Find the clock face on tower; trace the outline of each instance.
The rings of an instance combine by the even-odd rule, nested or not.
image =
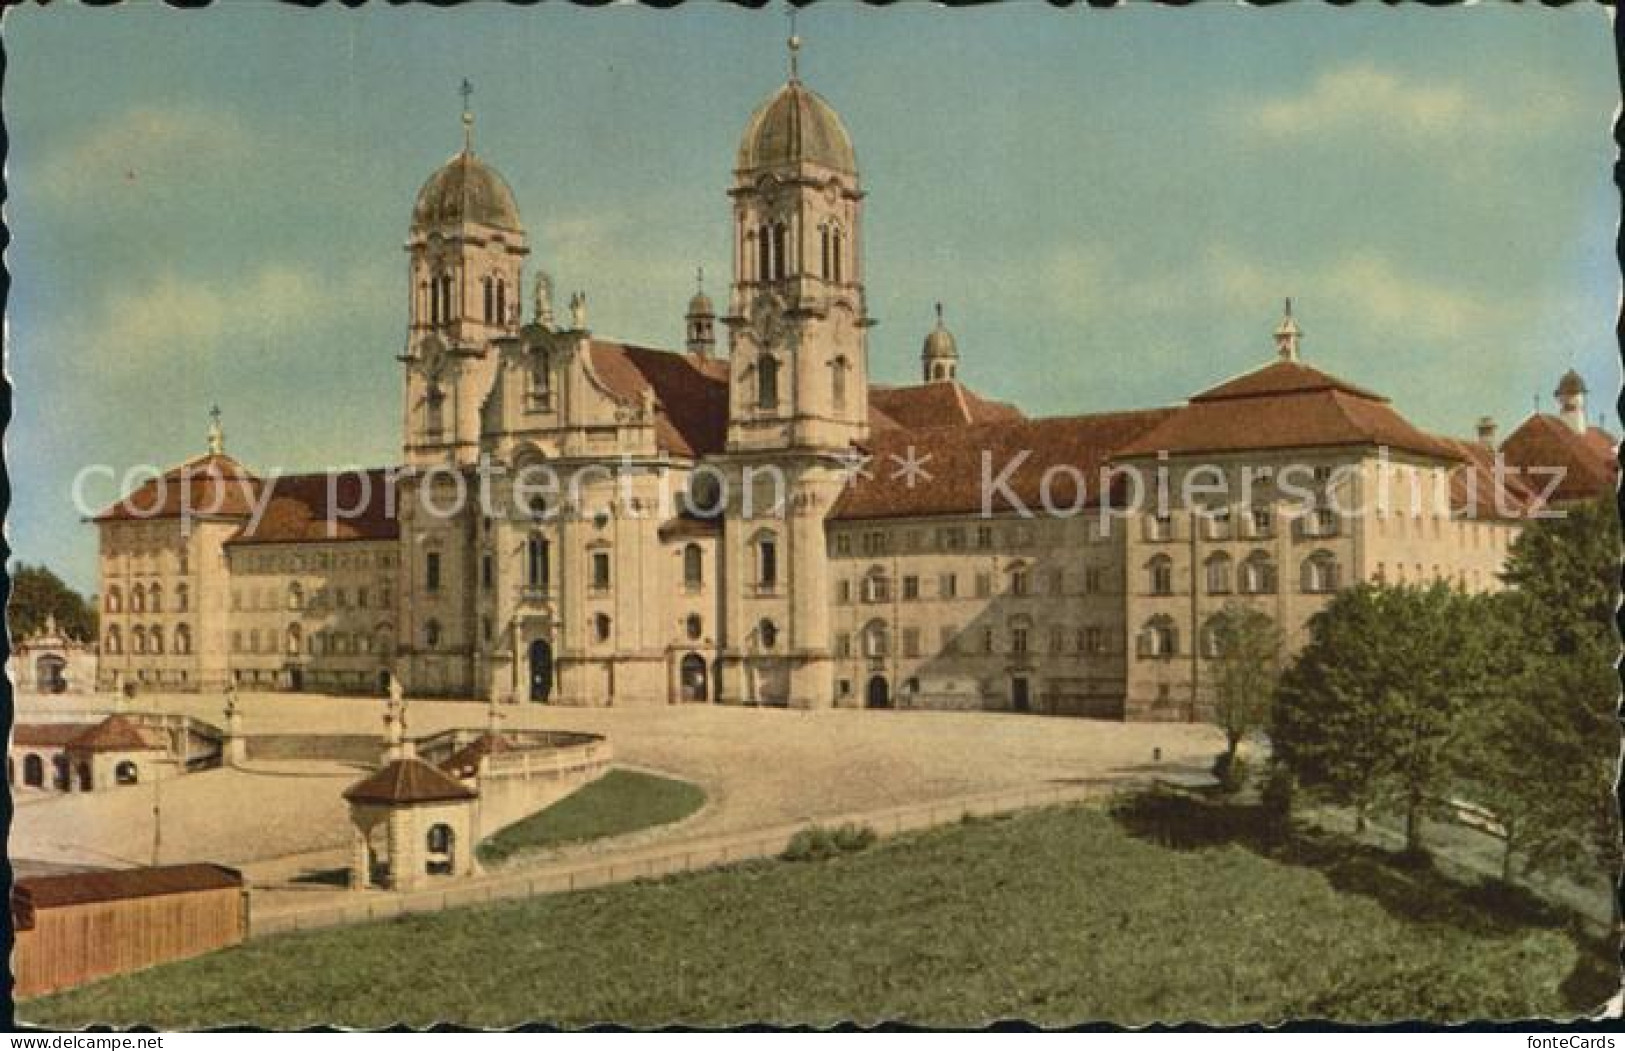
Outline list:
[[[773,293],[763,293],[757,297],[751,308],[751,328],[760,346],[764,348],[776,345],[784,333],[783,307]]]

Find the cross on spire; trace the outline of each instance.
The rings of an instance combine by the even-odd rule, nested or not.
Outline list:
[[[1278,355],[1283,361],[1297,361],[1299,353],[1299,345],[1302,333],[1293,316],[1292,301],[1289,296],[1285,301],[1283,318],[1274,333]]]
[[[696,282],[697,292],[703,293],[703,288],[704,276],[703,265],[697,267],[696,276]]]
[[[797,32],[797,11],[793,3],[789,7],[788,14],[790,26],[790,34],[787,42],[789,62],[789,74],[792,81],[798,80],[798,55],[801,45],[801,40]]]
[[[209,414],[211,422],[208,432],[207,445],[209,454],[217,456],[224,453],[224,434],[221,422],[222,414],[218,404],[214,404]]]
[[[463,100],[462,121],[465,133],[465,152],[472,152],[472,132],[474,120],[471,108],[471,99],[474,89],[469,79],[464,77],[458,90]]]

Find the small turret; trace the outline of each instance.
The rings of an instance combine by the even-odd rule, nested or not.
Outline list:
[[[703,267],[696,274],[696,292],[689,302],[685,317],[687,334],[686,346],[689,353],[709,357],[715,348],[715,312],[712,302],[703,289]]]
[[[1579,373],[1571,368],[1561,379],[1555,392],[1559,408],[1559,418],[1576,433],[1584,434],[1588,428],[1585,409],[1585,396],[1589,391]]]
[[[937,319],[935,327],[925,339],[921,354],[923,381],[927,383],[952,381],[956,379],[959,354],[956,341],[943,322],[943,308],[940,302],[935,305]]]
[[[1278,356],[1283,361],[1297,361],[1299,357],[1299,348],[1303,332],[1294,319],[1291,298],[1285,300],[1284,316],[1274,333]]]
[[[1492,449],[1496,448],[1497,424],[1493,417],[1486,415],[1480,417],[1476,425],[1476,432],[1478,440],[1482,445]]]

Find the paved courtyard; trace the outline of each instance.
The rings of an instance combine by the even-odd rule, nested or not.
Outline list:
[[[526,706],[505,707],[504,729],[572,729],[607,734],[619,763],[671,774],[703,786],[709,802],[697,816],[654,837],[718,835],[825,817],[1037,785],[1141,777],[1153,769],[1204,768],[1223,743],[1213,727],[1178,724],[1132,724],[1008,714],[845,710],[812,712],[704,706],[608,709]],[[284,763],[190,775],[164,783],[80,796],[33,794],[19,801],[11,846],[13,855],[40,861],[110,865],[148,863],[153,857],[153,805],[161,806],[160,860],[212,860],[238,865],[341,847],[348,831],[340,790],[362,772],[336,763]],[[375,699],[281,694],[241,695],[245,732],[381,733],[383,704]],[[414,737],[453,726],[486,726],[487,708],[477,703],[414,701],[409,704],[409,731]],[[218,696],[143,696],[140,705],[221,722]],[[60,698],[21,698],[18,719],[58,703]],[[295,858],[283,866],[254,866],[267,871],[299,867]]]

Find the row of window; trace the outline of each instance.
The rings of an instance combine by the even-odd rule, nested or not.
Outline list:
[[[1256,551],[1241,560],[1238,573],[1230,554],[1217,551],[1204,561],[1207,594],[1274,594],[1279,590],[1277,569],[1273,558],[1267,552]],[[1300,568],[1300,589],[1306,593],[1326,593],[1336,591],[1341,585],[1341,567],[1335,555],[1328,551],[1317,551],[1303,561]],[[1156,555],[1146,563],[1148,593],[1154,596],[1176,595],[1174,581],[1174,562],[1168,555]]]
[[[393,650],[393,627],[383,624],[368,632],[351,632],[320,630],[307,635],[300,624],[292,624],[283,629],[250,629],[231,632],[231,651],[235,653],[285,653],[291,656],[307,652],[312,656],[362,654],[375,652],[388,653]]]
[[[1166,615],[1157,615],[1148,620],[1137,636],[1136,652],[1139,657],[1148,659],[1176,657],[1180,655],[1180,629],[1172,618]],[[1215,619],[1210,618],[1202,627],[1200,634],[1200,655],[1211,660],[1220,656],[1220,640]]]
[[[293,553],[275,553],[249,554],[234,552],[231,558],[232,570],[239,572],[277,573],[375,568],[392,569],[397,564],[393,550],[385,549],[373,552],[352,550],[338,552],[324,551]]]
[[[743,229],[741,241],[741,257],[746,281],[780,281],[791,275],[795,261],[789,251],[789,229],[783,221],[777,221]],[[844,259],[846,252],[846,239],[843,230],[834,224],[820,225],[820,276],[825,280],[840,284],[844,279]]]
[[[864,603],[885,603],[893,600],[892,580],[883,568],[875,567],[858,580],[857,599]],[[1020,597],[1037,594],[1033,573],[1030,567],[1023,564],[1006,569],[1003,594]],[[1105,588],[1108,578],[1107,568],[1100,566],[1085,567],[1082,577],[1082,589],[1085,594],[1099,593]],[[954,599],[961,597],[959,573],[940,573],[937,582],[937,598]],[[921,577],[912,574],[902,576],[899,597],[904,601],[917,601],[923,597]],[[981,572],[973,575],[973,595],[977,598],[989,598],[994,594],[993,573]],[[1046,575],[1045,594],[1062,595],[1066,593],[1066,572],[1056,568]],[[841,580],[836,583],[836,600],[838,604],[850,604],[853,600],[853,581]]]
[[[979,525],[971,529],[964,526],[941,526],[930,533],[935,551],[965,551],[970,544],[977,550],[991,550],[997,547],[1016,548],[1030,546],[1035,540],[1035,528],[1026,522],[1007,526]],[[882,556],[890,553],[895,546],[906,552],[925,551],[925,533],[918,529],[908,529],[897,535],[884,530],[867,530],[857,534],[846,532],[838,533],[833,537],[834,553],[840,556],[852,555],[855,549],[864,556]],[[1103,539],[1104,535],[1092,529],[1089,539]]]
[[[159,584],[155,583],[147,586],[137,585],[131,589],[129,600],[129,611],[134,613],[165,612],[164,588]],[[124,596],[121,588],[115,585],[107,588],[104,598],[104,609],[110,613],[124,613]],[[187,612],[189,607],[189,586],[185,584],[176,585],[172,612]]]
[[[160,625],[138,626],[132,628],[129,634],[130,652],[139,655],[161,655],[165,653],[165,631]],[[191,655],[193,646],[192,634],[188,625],[177,625],[174,630],[170,652],[177,655]],[[118,624],[108,627],[104,635],[103,652],[109,654],[122,654],[124,650],[124,636]]]
[[[290,610],[358,609],[373,608],[373,591],[364,585],[352,589],[340,586],[315,588],[309,594],[300,582],[292,582],[284,589],[233,589],[231,596],[231,608],[235,611],[285,608]],[[392,607],[392,589],[384,585],[377,590],[377,608],[388,609]]]
[[[1055,654],[1074,653],[1089,655],[1102,655],[1110,652],[1111,636],[1106,628],[1098,626],[1070,627],[1052,626],[1048,635],[1048,652]],[[890,656],[892,651],[892,630],[885,622],[876,621],[864,627],[856,636],[843,632],[835,636],[835,656],[842,658],[854,657],[854,642],[862,658],[881,659]],[[983,626],[975,640],[977,652],[984,654],[1006,653],[1017,656],[1032,653],[1032,624],[1024,619],[1013,621],[1006,626],[1007,648],[1000,648],[1000,631],[994,626]],[[940,628],[937,651],[944,656],[965,652],[965,635],[956,624]],[[923,657],[921,628],[907,627],[900,631],[900,655],[905,658]]]
[[[103,558],[109,561],[116,561],[119,557],[127,555],[130,564],[126,568],[126,572],[158,572],[167,550],[163,548],[149,548],[141,550],[130,550],[125,544],[109,544],[103,546]],[[188,575],[190,571],[189,553],[182,547],[174,551],[174,572],[179,575]],[[117,572],[115,568],[109,568],[108,572]]]

